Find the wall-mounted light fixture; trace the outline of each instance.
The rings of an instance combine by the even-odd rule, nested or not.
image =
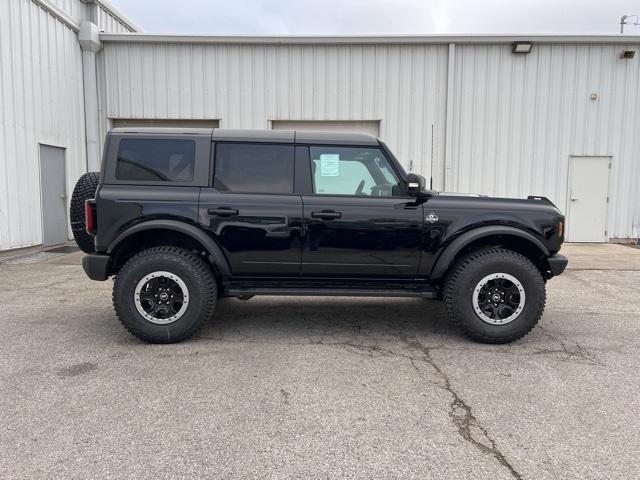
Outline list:
[[[620,54],[619,58],[622,59],[633,59],[635,55],[635,51],[633,50],[623,50]]]
[[[532,49],[532,43],[530,42],[516,41],[518,42],[513,42],[512,47],[512,53],[517,54],[526,54],[531,53]]]

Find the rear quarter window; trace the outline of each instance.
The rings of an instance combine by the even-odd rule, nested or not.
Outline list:
[[[194,140],[176,139],[124,139],[119,142],[115,173],[116,180],[150,182],[191,182],[194,177],[195,153],[195,144]]]

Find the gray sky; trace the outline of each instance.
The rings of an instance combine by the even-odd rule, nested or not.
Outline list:
[[[214,33],[302,34],[431,33],[617,33],[619,18],[624,14],[640,13],[640,0],[384,0],[110,0],[132,20],[147,32]],[[640,27],[628,25],[624,33],[640,35]]]

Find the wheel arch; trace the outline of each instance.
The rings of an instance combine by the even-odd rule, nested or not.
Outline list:
[[[145,221],[130,227],[118,235],[108,246],[106,253],[112,257],[110,269],[116,270],[129,258],[136,253],[144,249],[162,245],[179,245],[189,249],[205,251],[208,260],[218,271],[223,276],[229,276],[231,272],[228,261],[222,250],[216,241],[196,226],[176,220],[164,219]]]
[[[532,261],[545,277],[549,268],[547,259],[551,255],[546,246],[532,234],[519,228],[507,226],[485,226],[476,228],[461,235],[448,244],[439,255],[432,269],[430,278],[434,280],[442,279],[456,259],[470,251],[488,246],[500,246],[518,252]]]

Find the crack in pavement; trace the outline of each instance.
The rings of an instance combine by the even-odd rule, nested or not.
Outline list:
[[[542,326],[538,326],[541,332],[548,338],[560,344],[561,349],[552,349],[536,348],[534,354],[559,354],[565,357],[564,361],[573,361],[576,363],[580,363],[597,366],[607,366],[592,352],[590,352],[580,345],[578,342],[574,341],[575,348],[569,348],[565,340],[557,336],[552,334]]]
[[[332,346],[344,349],[353,354],[371,358],[396,357],[406,359],[423,379],[424,371],[419,364],[426,364],[436,373],[437,379],[428,381],[452,396],[449,405],[448,416],[462,439],[470,444],[481,453],[492,457],[516,480],[524,478],[509,461],[481,422],[474,414],[472,407],[465,401],[454,387],[448,375],[432,356],[433,350],[448,350],[442,346],[429,347],[421,343],[412,329],[400,328],[395,331],[376,332],[387,339],[394,338],[400,342],[392,345],[378,343],[379,337],[374,337],[369,330],[357,321],[350,321],[336,326],[344,328],[348,331],[348,335],[341,335],[331,328],[318,337],[314,338],[319,332],[309,330],[302,333],[302,337],[307,341],[294,342],[298,345],[311,345]],[[498,354],[535,355],[552,355],[560,360],[599,366],[605,366],[594,354],[576,342],[570,342],[539,327],[544,336],[560,345],[560,348],[543,348],[533,347],[533,351],[515,351],[511,348],[494,350]],[[367,337],[376,340],[372,343],[357,341]],[[220,332],[221,341],[225,333]],[[283,342],[288,345],[293,342]]]
[[[410,339],[404,335],[402,339],[406,346],[421,353],[423,361],[432,367],[443,382],[435,384],[449,393],[453,398],[450,404],[449,416],[458,430],[459,435],[466,441],[470,443],[483,453],[492,456],[504,467],[508,470],[512,477],[518,480],[523,480],[522,475],[515,469],[498,448],[496,442],[489,434],[487,430],[475,416],[471,408],[462,398],[458,392],[454,389],[448,376],[432,357],[430,349],[424,345],[416,338]],[[415,363],[416,358],[411,358],[411,364],[418,373],[420,371]]]
[[[398,337],[408,349],[419,352],[419,356],[394,351],[388,348],[384,348],[377,345],[368,345],[349,343],[328,343],[324,345],[340,346],[356,354],[362,354],[368,357],[393,356],[408,359],[418,374],[422,373],[415,362],[420,361],[428,365],[434,370],[441,381],[431,383],[448,392],[452,397],[448,414],[460,436],[484,454],[492,456],[498,461],[501,466],[508,470],[512,477],[517,480],[524,480],[521,475],[498,448],[496,442],[473,413],[471,408],[453,387],[447,374],[433,359],[430,348],[420,343],[417,338],[411,338],[403,333]]]

